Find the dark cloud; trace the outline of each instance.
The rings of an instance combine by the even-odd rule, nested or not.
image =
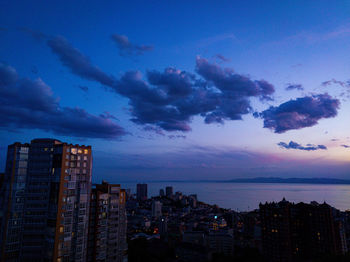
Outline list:
[[[272,106],[261,113],[255,114],[256,117],[260,117],[264,119],[264,128],[268,128],[272,130],[276,133],[283,133],[289,130],[299,129],[316,125],[320,119],[336,117],[340,102],[338,99],[333,98],[327,94],[321,94],[319,95],[308,96],[288,101],[276,107]]]
[[[223,124],[227,120],[241,120],[242,116],[251,112],[250,98],[256,97],[262,100],[270,99],[275,90],[271,84],[264,80],[252,80],[250,77],[234,73],[232,69],[222,68],[216,64],[209,63],[205,58],[196,57],[196,71],[202,79],[191,73],[173,68],[167,68],[162,72],[154,70],[148,71],[145,81],[139,71],[128,71],[118,80],[108,75],[92,64],[89,59],[62,37],[57,37],[49,40],[48,44],[54,53],[58,55],[63,65],[69,68],[71,72],[85,79],[96,81],[109,88],[120,95],[128,98],[131,107],[132,121],[138,124],[147,125],[152,125],[167,131],[191,131],[190,123],[193,117],[198,115],[202,116],[206,124],[215,123]]]
[[[304,89],[302,85],[300,84],[287,84],[286,88],[284,88],[288,91],[294,90],[298,90],[303,91]]]
[[[47,131],[59,135],[82,137],[112,139],[125,134],[125,131],[111,120],[106,114],[98,116],[92,115],[87,112],[83,109],[77,108],[64,107],[60,106],[59,101],[54,97],[50,87],[45,84],[41,79],[33,80],[19,77],[15,69],[0,63],[0,128],[8,130],[33,129],[37,129]]]
[[[325,81],[320,84],[323,86],[328,86],[334,84],[344,87],[350,87],[350,81],[340,81],[335,79],[331,79],[326,81]]]
[[[168,138],[171,139],[175,139],[180,138],[184,139],[187,137],[184,135],[168,135]]]
[[[88,93],[89,89],[87,86],[80,85],[77,87],[83,91],[83,92]]]
[[[152,51],[153,50],[153,46],[149,45],[140,45],[134,44],[130,42],[127,36],[123,35],[113,34],[111,38],[116,44],[119,49],[119,54],[122,56],[132,56],[141,55],[148,51]]]
[[[71,70],[71,72],[83,78],[90,80],[96,81],[106,86],[112,86],[115,80],[112,76],[108,75],[101,70],[90,62],[89,58],[82,54],[79,50],[75,48],[64,38],[59,36],[48,40],[47,44],[51,48],[52,52],[56,54],[59,58],[63,65],[64,65]]]
[[[290,141],[288,144],[284,142],[279,142],[278,145],[283,148],[288,149],[294,149],[308,151],[323,150],[327,150],[327,147],[323,145],[316,145],[308,144],[305,146],[303,146],[293,141]]]
[[[42,41],[48,38],[49,37],[45,34],[39,31],[31,29],[32,28],[23,27],[18,28],[19,31],[26,33],[32,36],[34,39],[38,41]]]
[[[224,69],[219,66],[215,64],[211,64],[205,59],[197,56],[196,63],[196,70],[198,74],[202,76],[205,80],[210,82],[214,84],[216,88],[228,94],[232,97],[259,97],[263,99],[267,98],[274,93],[275,89],[272,85],[264,80],[251,80],[250,77],[234,73],[232,69],[226,68]]]
[[[148,71],[147,76],[149,83],[156,86],[162,87],[167,94],[171,96],[179,96],[181,97],[189,95],[192,92],[193,80],[195,80],[195,76],[188,73],[184,71],[177,70],[173,68],[166,68],[163,73],[158,72],[154,70],[152,71]]]
[[[229,62],[232,60],[220,54],[216,54],[215,57],[222,62]]]
[[[350,148],[350,146],[348,145],[340,145],[345,148]]]
[[[166,136],[165,135],[161,128],[152,126],[151,125],[147,125],[143,127],[143,130],[146,131],[150,131],[162,136]]]
[[[196,61],[196,71],[204,78],[199,78],[194,74],[172,68],[167,68],[162,72],[148,70],[145,81],[139,71],[127,71],[118,81],[104,73],[97,67],[91,64],[88,58],[61,37],[57,37],[48,41],[49,46],[59,57],[62,63],[75,74],[83,78],[99,82],[119,94],[128,98],[131,107],[132,121],[143,125],[152,125],[167,131],[191,131],[190,123],[193,117],[197,115],[204,117],[205,123],[222,123],[226,120],[241,120],[243,115],[251,112],[250,97],[256,97],[270,100],[275,88],[265,80],[251,80],[250,77],[233,73],[232,69],[224,69],[215,64],[211,64],[205,59],[198,57]]]
[[[190,73],[172,68],[167,68],[163,72],[155,71],[149,71],[147,74],[147,80],[143,80],[141,72],[127,72],[116,83],[114,90],[118,93],[130,99],[129,102],[132,108],[133,122],[140,124],[150,124],[167,131],[182,131],[186,132],[191,130],[190,123],[193,117],[197,115],[202,116],[206,124],[215,123],[219,123],[223,124],[226,120],[241,120],[243,115],[251,112],[250,97],[258,97],[261,99],[267,99],[274,91],[274,86],[263,80],[255,81],[246,76],[235,74],[229,69],[223,69],[217,65],[211,64],[206,60],[202,58],[197,58],[197,63],[196,70],[204,78],[199,78]]]

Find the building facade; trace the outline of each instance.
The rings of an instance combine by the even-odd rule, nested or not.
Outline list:
[[[86,261],[89,205],[91,184],[91,176],[92,160],[91,147],[68,144],[54,139],[35,139],[29,144],[21,144],[17,143],[10,145],[8,151],[4,187],[3,200],[7,208],[3,221],[3,230],[1,246],[2,250],[1,261],[53,261],[57,262],[70,261]],[[19,243],[14,243],[15,235]]]
[[[127,256],[126,227],[126,212],[125,208],[126,196],[125,190],[120,188],[120,185],[103,182],[102,184],[94,185],[91,192],[89,229],[87,261],[110,262],[124,262]]]
[[[272,203],[260,204],[260,212],[262,232],[262,244],[264,255],[272,261],[281,262],[302,259],[306,260],[324,256],[325,255],[343,255],[347,250],[344,228],[341,222],[336,220],[334,209],[326,204],[316,204],[318,203],[308,204],[302,203],[294,204],[284,200],[278,203]]]
[[[143,201],[147,200],[148,196],[147,188],[147,184],[137,184],[137,190],[136,195],[137,201]]]
[[[0,231],[1,261],[20,261],[20,257],[22,241],[23,214],[24,210],[25,191],[28,161],[29,144],[14,143],[8,147],[5,173],[1,189],[1,205],[3,208],[0,215],[1,226]]]

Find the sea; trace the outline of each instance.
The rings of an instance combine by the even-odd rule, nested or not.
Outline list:
[[[215,204],[223,208],[228,208],[237,211],[251,211],[259,207],[259,203],[272,202],[279,202],[284,198],[289,201],[296,203],[300,202],[309,203],[313,201],[320,203],[324,202],[342,211],[350,210],[350,185],[318,184],[288,184],[284,183],[280,184],[276,183],[231,183],[227,182],[223,183],[217,182],[148,182],[148,197],[159,195],[159,190],[168,186],[172,186],[174,192],[179,191],[186,195],[191,194],[197,194],[198,200],[209,204]],[[136,183],[121,183],[123,188],[130,188],[132,193],[136,193]]]

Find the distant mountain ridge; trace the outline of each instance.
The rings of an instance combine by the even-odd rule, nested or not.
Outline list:
[[[256,177],[254,178],[241,178],[226,180],[203,180],[205,179],[199,180],[162,180],[144,181],[151,183],[172,183],[170,182],[179,183],[274,183],[279,184],[277,183],[284,184],[321,184],[350,185],[350,180],[343,179],[329,178],[292,178],[270,177]],[[130,182],[129,180],[125,182]]]
[[[242,178],[223,181],[220,182],[237,183],[278,183],[297,184],[350,184],[350,180],[341,179],[325,178],[290,178],[270,177],[258,177],[254,178]]]

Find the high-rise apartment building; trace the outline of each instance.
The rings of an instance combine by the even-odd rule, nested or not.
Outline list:
[[[148,195],[147,192],[147,184],[137,184],[137,188],[136,197],[138,201],[143,201],[147,200]]]
[[[320,257],[324,254],[331,255],[339,255],[344,254],[347,250],[345,235],[342,223],[336,219],[333,208],[326,204],[316,204],[318,203],[308,204],[303,203],[295,204],[284,200],[278,203],[267,203],[260,206],[260,212],[262,231],[262,235],[263,253],[272,261],[292,261],[300,259],[310,260],[316,257]]]
[[[166,189],[166,195],[167,197],[171,197],[173,194],[173,187],[169,186],[167,186]]]
[[[1,261],[20,261],[20,256],[22,240],[23,214],[24,210],[25,190],[27,171],[28,162],[29,144],[14,143],[8,147],[5,173],[1,189],[1,198],[0,198],[2,210],[0,216],[0,245],[1,249],[0,252]]]
[[[153,201],[152,204],[152,216],[156,218],[160,217],[161,215],[162,217],[162,203],[159,201]]]
[[[91,194],[89,230],[88,242],[87,261],[110,262],[121,262],[125,260],[127,248],[126,237],[126,209],[125,211],[126,194],[125,190],[121,189],[120,185],[114,184],[108,184],[106,181],[93,186]]]
[[[35,139],[29,144],[16,143],[9,146],[7,158],[3,195],[2,199],[6,207],[2,224],[1,261],[53,261],[57,262],[72,261],[86,261],[86,254],[89,206],[91,183],[91,174],[92,162],[91,147],[68,144],[52,139]]]

